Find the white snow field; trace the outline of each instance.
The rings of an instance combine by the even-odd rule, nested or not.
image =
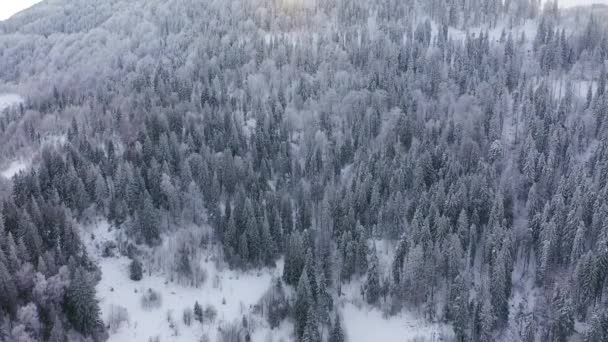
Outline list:
[[[585,6],[599,4],[608,4],[608,0],[559,0],[558,4],[560,8],[567,8],[579,6]]]
[[[1,112],[5,109],[23,102],[24,100],[20,95],[11,93],[0,93],[0,112]]]
[[[430,322],[419,315],[406,309],[395,315],[386,315],[381,309],[368,305],[361,297],[360,291],[363,285],[364,277],[342,286],[343,296],[339,298],[338,303],[344,330],[349,342],[367,342],[374,341],[397,342],[420,342],[441,341],[442,337],[452,338],[454,334],[452,329],[449,325]],[[369,242],[375,247],[378,257],[380,274],[388,274],[390,265],[394,257],[394,251],[397,244],[393,241],[373,239]]]
[[[23,159],[19,159],[9,163],[6,167],[1,169],[0,174],[3,178],[10,179],[15,175],[22,171],[26,170],[29,166],[31,164],[27,161]]]
[[[92,260],[96,261],[102,272],[102,278],[96,288],[104,322],[108,325],[111,311],[119,312],[121,307],[127,310],[128,320],[115,329],[109,328],[110,342],[147,342],[156,338],[160,341],[204,341],[203,335],[207,335],[210,341],[216,341],[219,330],[233,323],[241,324],[243,317],[247,317],[249,330],[254,342],[281,341],[291,341],[292,325],[284,322],[279,328],[271,331],[264,319],[252,313],[252,309],[271,285],[273,277],[279,277],[282,273],[282,261],[275,268],[249,272],[239,272],[226,269],[219,272],[212,261],[201,260],[201,265],[207,273],[207,280],[199,288],[183,286],[169,281],[164,274],[156,274],[148,275],[144,260],[144,278],[140,281],[130,281],[128,267],[130,260],[126,257],[121,255],[105,258],[101,256],[104,241],[115,241],[115,230],[105,220],[82,227],[81,233],[83,241]],[[192,309],[196,300],[204,309],[210,304],[218,311],[214,322],[202,324],[194,320],[190,326],[185,325],[182,318],[184,309]],[[150,289],[154,290],[161,295],[160,307],[145,310],[141,304],[142,294]]]
[[[346,303],[342,310],[342,318],[347,337],[349,342],[363,342],[378,341],[397,342],[420,341],[439,341],[441,336],[448,336],[452,335],[451,328],[444,325],[429,323],[421,319],[417,319],[413,314],[403,312],[397,315],[388,317],[384,317],[381,311],[375,308],[359,307],[351,303]]]
[[[207,280],[198,288],[185,286],[169,281],[170,275],[158,273],[148,274],[144,260],[144,278],[140,281],[130,281],[128,269],[130,259],[117,253],[112,257],[102,257],[103,244],[107,241],[116,241],[116,234],[120,232],[103,220],[81,227],[81,236],[90,257],[101,269],[102,277],[96,288],[103,319],[110,332],[109,342],[130,342],[167,341],[217,341],[219,331],[233,324],[240,324],[246,316],[252,342],[293,342],[293,325],[289,320],[283,321],[278,328],[271,330],[264,319],[252,311],[263,295],[273,284],[273,278],[282,276],[282,261],[277,263],[277,267],[248,272],[240,272],[227,269],[218,270],[210,256],[212,252],[201,258],[201,265],[207,273]],[[384,341],[388,342],[437,341],[443,336],[454,336],[451,327],[443,324],[430,323],[411,312],[404,311],[397,315],[386,317],[379,309],[371,307],[362,301],[358,293],[362,281],[357,280],[343,286],[344,295],[335,303],[339,306],[345,332],[350,342]],[[218,312],[215,321],[200,323],[193,320],[189,327],[182,320],[184,309],[193,307],[195,300],[204,308],[211,304]],[[142,296],[150,289],[161,295],[160,305],[155,308],[144,308],[141,303]],[[393,246],[376,240],[375,242],[382,265],[392,257],[388,251]],[[111,314],[126,310],[127,319],[117,327],[110,327]],[[171,243],[171,237],[165,239],[164,244]],[[202,338],[207,335],[208,340]]]

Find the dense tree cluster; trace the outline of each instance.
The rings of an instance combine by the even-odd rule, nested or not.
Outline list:
[[[185,225],[209,223],[231,266],[246,268],[273,264],[280,255],[285,257],[283,281],[295,289],[292,311],[298,341],[320,342],[322,327],[329,327],[331,341],[345,341],[339,317],[333,318],[333,290],[352,279],[364,278],[363,296],[370,305],[421,307],[428,319],[450,321],[459,341],[490,341],[511,324],[519,324],[519,338],[564,341],[573,333],[575,320],[589,323],[588,340],[599,341],[606,330],[605,294],[608,274],[608,97],[605,61],[608,56],[608,32],[592,16],[579,31],[568,32],[551,4],[541,11],[537,1],[393,1],[333,0],[321,2],[268,0],[133,2],[128,11],[115,11],[128,1],[116,0],[66,11],[40,6],[45,15],[23,14],[0,25],[0,80],[28,83],[39,92],[30,95],[26,107],[2,118],[2,133],[33,145],[51,128],[66,132],[65,145],[44,148],[36,167],[13,178],[12,195],[4,200],[0,264],[0,295],[5,333],[59,341],[68,329],[102,338],[93,286],[95,270],[87,258],[71,222],[102,214],[139,244],[158,245],[163,234]],[[517,266],[524,269],[542,295],[518,316],[508,304],[514,293],[512,279]],[[373,239],[394,240],[396,247],[389,274],[382,273]],[[181,276],[191,277],[190,246],[178,249],[175,264]],[[530,37],[508,29],[533,19],[539,24]],[[281,299],[281,310],[270,312],[273,322],[288,310]],[[134,261],[131,273],[141,279],[141,263]],[[58,118],[50,127],[45,117]]]
[[[62,159],[56,154],[43,153],[46,165],[54,165],[52,170],[38,169],[39,173],[23,174],[15,178],[12,195],[4,200],[0,218],[0,322],[0,335],[15,341],[34,341],[39,340],[64,341],[69,333],[71,341],[89,336],[96,340],[103,340],[106,335],[100,319],[94,288],[98,274],[96,267],[90,262],[80,241],[77,229],[74,225],[70,212],[66,207],[69,200],[65,197],[64,189],[81,184],[78,177],[71,178],[64,173],[66,183],[52,181],[65,171]],[[56,186],[65,187],[60,195]]]

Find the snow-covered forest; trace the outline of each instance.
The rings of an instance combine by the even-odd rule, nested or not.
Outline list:
[[[561,8],[557,2],[530,0],[46,0],[0,23],[0,341],[144,341],[259,342],[478,341],[608,341],[608,6]]]

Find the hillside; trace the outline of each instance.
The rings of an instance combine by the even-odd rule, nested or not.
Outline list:
[[[565,8],[533,0],[326,0],[46,0],[0,23],[0,341],[189,341],[246,342],[491,341],[606,341],[608,321],[608,72],[608,33],[605,6]]]

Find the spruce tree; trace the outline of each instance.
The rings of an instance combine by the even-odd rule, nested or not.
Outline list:
[[[129,267],[129,271],[130,279],[136,281],[138,281],[142,279],[143,272],[143,268],[141,262],[137,259],[133,259],[130,264]]]
[[[194,305],[194,314],[195,320],[196,320],[202,323],[203,321],[203,310],[200,304],[199,304],[197,300]]]
[[[301,339],[302,342],[321,342],[321,337],[319,333],[317,315],[316,311],[312,305],[308,311],[305,328],[304,327],[304,332]]]
[[[341,323],[340,317],[336,314],[335,321],[329,337],[329,342],[345,342],[345,336],[342,328]]]
[[[100,310],[96,299],[94,286],[88,275],[84,269],[79,267],[75,270],[69,287],[66,294],[66,312],[70,322],[76,330],[86,336],[94,334],[100,327],[101,321],[99,316]]]
[[[373,305],[377,303],[380,296],[380,282],[378,266],[378,259],[375,246],[372,251],[368,269],[367,272],[367,278],[364,286],[365,290],[365,296],[368,303]]]
[[[312,297],[310,286],[310,282],[305,268],[300,278],[296,292],[296,297],[294,305],[294,309],[295,329],[298,340],[301,339],[305,331],[309,308],[313,306]]]

